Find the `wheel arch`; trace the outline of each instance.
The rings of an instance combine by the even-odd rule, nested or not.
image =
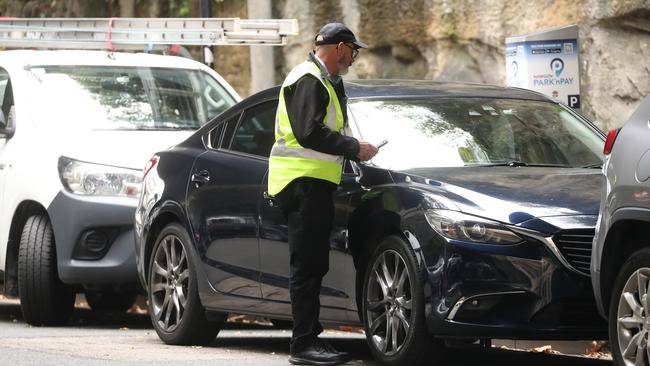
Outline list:
[[[620,268],[623,264],[633,253],[642,248],[650,246],[650,222],[641,220],[631,219],[623,219],[614,223],[608,231],[603,245],[602,258],[609,258],[601,263],[600,282],[600,288],[603,306],[606,314],[609,312],[610,299],[614,284]]]
[[[143,251],[144,277],[146,283],[147,279],[152,251],[156,241],[161,231],[168,225],[175,222],[187,228],[187,222],[181,206],[172,202],[167,202],[157,209],[150,222],[145,238]]]
[[[416,255],[418,262],[423,263],[418,248],[417,240],[413,236],[413,235],[403,228],[403,220],[398,212],[381,209],[369,215],[363,215],[363,219],[356,220],[352,219],[349,228],[349,246],[353,259],[356,270],[355,283],[355,295],[358,315],[360,320],[362,319],[362,308],[361,304],[362,300],[364,279],[367,263],[375,249],[381,242],[385,238],[392,235],[398,236],[411,247]]]
[[[14,212],[11,223],[8,237],[5,268],[5,295],[12,297],[16,297],[19,295],[18,290],[18,257],[20,240],[25,223],[30,216],[41,214],[48,216],[46,208],[38,202],[31,200],[25,200],[19,204]]]

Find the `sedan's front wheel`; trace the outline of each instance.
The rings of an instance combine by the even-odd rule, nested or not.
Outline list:
[[[609,310],[609,332],[612,349],[612,355],[617,365],[622,366],[650,365],[650,344],[649,340],[650,330],[650,248],[645,248],[631,255],[624,264],[616,280]]]
[[[383,364],[398,365],[433,364],[437,361],[441,361],[443,356],[443,348],[439,341],[432,338],[427,331],[424,316],[424,298],[423,289],[424,269],[420,267],[410,246],[398,236],[389,236],[383,240],[375,250],[368,263],[365,274],[363,292],[363,318],[367,342],[374,357]]]
[[[161,339],[167,344],[182,345],[198,345],[210,343],[215,338],[223,323],[206,320],[205,309],[199,300],[195,265],[200,265],[193,262],[189,254],[191,242],[189,237],[184,228],[175,222],[165,227],[159,235],[154,247],[149,268],[148,285],[149,312],[154,328]]]

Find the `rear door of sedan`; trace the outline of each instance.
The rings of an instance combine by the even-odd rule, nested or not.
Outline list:
[[[201,242],[206,243],[204,259],[207,275],[213,287],[223,293],[260,299],[259,273],[258,218],[259,195],[263,178],[268,168],[268,152],[271,147],[260,143],[265,135],[273,133],[275,105],[263,103],[245,109],[240,113],[227,118],[226,122],[211,133],[212,145],[216,148],[211,148],[196,159],[188,187],[187,204],[193,226],[204,229],[194,231],[208,237]]]

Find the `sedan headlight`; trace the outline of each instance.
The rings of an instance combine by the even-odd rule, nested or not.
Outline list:
[[[425,216],[430,225],[440,234],[447,238],[461,241],[488,244],[516,244],[523,239],[499,223],[479,217],[466,214],[457,211],[434,209],[432,210],[427,210]]]
[[[59,159],[58,167],[60,178],[65,188],[70,192],[82,195],[109,196],[139,197],[141,189],[142,175],[142,171],[116,167],[105,165],[83,162],[62,156]]]

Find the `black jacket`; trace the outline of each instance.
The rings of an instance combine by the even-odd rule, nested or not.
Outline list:
[[[313,75],[303,75],[295,84],[284,88],[284,96],[288,115],[293,133],[300,145],[307,148],[324,153],[343,156],[355,161],[359,152],[359,143],[355,138],[343,135],[338,132],[333,131],[324,124],[324,119],[329,101],[329,93],[323,84]],[[341,77],[330,77],[315,57],[312,51],[309,56],[309,61],[314,62],[319,68],[323,77],[329,79],[335,89],[342,111],[345,125],[347,125],[348,118],[347,113],[347,99]]]

